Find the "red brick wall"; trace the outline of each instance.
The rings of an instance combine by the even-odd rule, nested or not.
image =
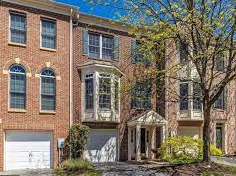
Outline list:
[[[57,139],[60,138],[66,138],[68,134],[69,120],[69,42],[69,17],[53,13],[27,7],[2,2],[0,5],[0,17],[1,21],[0,34],[0,83],[0,118],[2,122],[0,125],[0,170],[3,170],[3,157],[4,153],[3,144],[3,135],[5,130],[21,130],[44,131],[52,131],[54,135],[54,166],[57,166],[58,162]],[[28,73],[31,73],[31,76],[27,76],[27,91],[26,112],[12,112],[8,111],[8,74],[3,74],[4,70],[8,70],[11,64],[15,63],[15,58],[19,58],[22,65],[26,68]],[[56,81],[56,110],[55,114],[40,113],[40,79],[36,76],[42,68],[46,67],[46,62],[50,62],[50,66],[54,69],[57,75],[61,79]],[[26,13],[27,22],[27,42],[25,47],[8,44],[9,20],[9,10]],[[40,18],[43,17],[51,18],[56,20],[57,28],[57,47],[56,51],[48,51],[40,49]]]
[[[93,59],[86,56],[83,56],[82,51],[82,31],[83,27],[87,27],[89,31],[97,32],[103,34],[107,34],[113,36],[118,36],[120,41],[119,50],[119,60],[106,60],[114,65],[118,67],[124,74],[121,78],[121,93],[120,91],[121,97],[120,124],[117,125],[117,129],[119,130],[120,134],[120,160],[127,160],[128,154],[128,139],[127,120],[133,117],[142,111],[131,109],[131,89],[126,90],[124,87],[128,85],[131,86],[131,83],[134,83],[135,71],[136,71],[134,66],[131,62],[131,43],[132,37],[128,36],[127,33],[122,32],[94,26],[87,26],[84,24],[80,24],[74,28],[74,68],[73,72],[74,78],[73,77],[74,85],[74,89],[73,93],[74,97],[74,117],[77,121],[81,122],[82,113],[81,110],[81,99],[84,95],[81,91],[81,74],[77,67],[79,65]],[[103,126],[104,130],[108,124],[97,123],[97,128]],[[154,97],[152,101],[154,106],[152,107],[156,112],[156,101]],[[113,124],[111,128],[115,128]],[[98,60],[105,61],[100,59],[94,59]]]

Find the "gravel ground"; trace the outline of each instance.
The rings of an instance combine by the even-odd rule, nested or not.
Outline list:
[[[157,173],[155,170],[148,167],[144,165],[140,165],[123,162],[116,162],[112,163],[95,163],[94,165],[97,171],[98,170],[102,175],[103,176],[166,176],[166,175],[161,173]]]

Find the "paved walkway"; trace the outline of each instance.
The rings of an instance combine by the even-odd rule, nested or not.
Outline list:
[[[166,176],[165,174],[159,173],[155,173],[157,172],[153,169],[144,165],[130,164],[132,163],[122,162],[116,162],[112,163],[98,163],[94,164],[95,168],[103,175],[101,176]]]
[[[235,166],[236,168],[236,158],[234,157],[212,157],[212,161],[216,163],[222,164],[230,166]]]
[[[43,169],[31,170],[25,169],[27,170],[18,170],[10,171],[0,172],[0,176],[2,175],[6,176],[5,175],[23,176],[54,176],[52,169]]]

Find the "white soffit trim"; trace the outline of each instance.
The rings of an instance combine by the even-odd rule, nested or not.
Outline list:
[[[129,30],[129,25],[121,22],[106,18],[101,17],[88,14],[84,13],[80,13],[80,16],[78,21],[81,23],[87,24],[93,26],[108,28],[109,29],[123,32],[127,33]]]
[[[71,9],[76,12],[78,13],[78,9],[77,7],[65,4],[50,0],[4,0],[2,1],[7,2],[24,6],[34,8],[43,10],[56,13],[62,14],[67,16],[71,16]]]

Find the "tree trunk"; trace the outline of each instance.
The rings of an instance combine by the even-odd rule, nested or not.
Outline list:
[[[211,108],[207,107],[206,110],[204,107],[204,118],[203,135],[203,161],[206,162],[210,163],[211,162],[210,149],[210,125],[211,119],[210,114]]]

